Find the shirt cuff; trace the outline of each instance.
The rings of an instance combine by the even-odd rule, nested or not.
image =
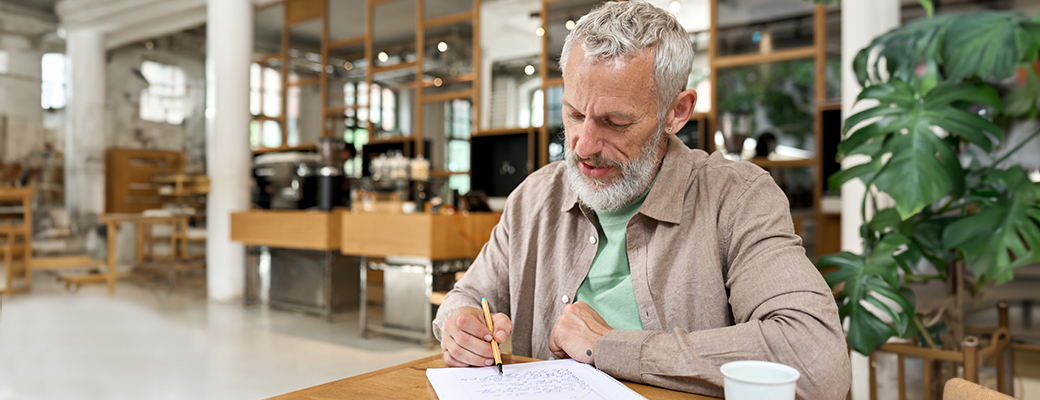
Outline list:
[[[637,382],[641,382],[641,355],[643,344],[650,336],[651,332],[639,330],[612,330],[596,341],[595,365],[599,369],[616,378]]]

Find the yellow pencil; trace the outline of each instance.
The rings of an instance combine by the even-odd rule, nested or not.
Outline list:
[[[482,298],[481,302],[486,322],[488,327],[491,332],[494,337],[494,329],[489,308],[488,303],[486,298]],[[491,341],[493,352],[495,362],[497,367],[500,374],[502,374],[502,364],[500,352],[499,348],[497,343],[493,337]]]

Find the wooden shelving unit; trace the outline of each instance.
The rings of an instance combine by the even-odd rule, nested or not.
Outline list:
[[[826,134],[835,134],[829,131],[825,132],[823,124],[823,113],[836,111],[840,113],[840,103],[833,100],[827,95],[827,79],[826,75],[828,30],[827,19],[829,14],[837,15],[838,11],[821,4],[814,5],[809,15],[795,15],[751,22],[746,25],[739,23],[719,26],[719,0],[712,0],[710,4],[711,26],[710,33],[712,40],[709,50],[712,85],[710,118],[712,125],[710,132],[718,130],[714,122],[719,120],[720,109],[719,92],[723,90],[719,83],[719,69],[753,66],[793,60],[814,60],[812,125],[814,153],[810,158],[790,160],[770,160],[760,157],[751,161],[768,170],[792,168],[812,168],[812,211],[802,210],[795,214],[795,225],[800,227],[803,218],[813,218],[815,243],[811,243],[816,250],[815,255],[836,251],[840,246],[840,229],[836,228],[841,216],[825,215],[820,206],[825,182],[824,167],[825,146],[835,146],[840,139],[840,127],[838,133],[837,141],[827,140]],[[739,29],[753,24],[764,32],[770,23],[787,23],[811,17],[812,23],[812,40],[810,45],[773,50],[763,42],[758,52],[724,55],[719,54],[720,29]],[[708,148],[714,151],[714,142],[709,140]],[[739,5],[730,4],[730,8],[739,8]]]

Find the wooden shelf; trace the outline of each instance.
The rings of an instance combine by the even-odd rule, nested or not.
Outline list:
[[[275,148],[260,148],[253,150],[254,155],[270,153],[274,152],[293,151],[314,151],[316,148],[316,144],[312,143],[308,143],[295,146],[283,146]]]
[[[365,145],[374,145],[383,144],[400,143],[409,142],[414,140],[414,137],[410,136],[392,136],[394,137],[382,138],[378,138],[372,139]]]
[[[358,110],[360,107],[356,105],[346,106],[330,107],[326,109],[326,116],[333,115],[342,115],[345,111],[349,109]]]
[[[473,133],[471,137],[485,137],[509,135],[515,135],[533,133],[539,129],[537,126],[532,128],[500,128],[481,130]]]
[[[411,68],[415,68],[418,64],[414,62],[407,62],[386,66],[372,67],[370,72],[374,75],[379,73],[393,71],[401,69]]]
[[[429,29],[449,25],[473,21],[473,10],[464,12],[428,20],[424,21],[422,25],[422,29]]]
[[[473,90],[469,89],[465,90],[461,90],[427,95],[422,95],[421,100],[422,103],[431,103],[444,102],[459,99],[471,99],[474,97]]]
[[[807,47],[779,50],[768,53],[754,53],[730,56],[721,56],[716,58],[715,63],[716,68],[730,68],[734,67],[755,65],[764,63],[768,63],[801,59],[810,59],[816,56],[817,51],[815,47],[809,46]]]
[[[468,175],[470,171],[457,171],[437,170],[433,170],[429,172],[430,177],[441,178],[447,178],[456,175]]]
[[[353,45],[364,44],[368,38],[364,35],[356,37],[333,41],[328,44],[328,49],[333,50]]]
[[[800,159],[778,160],[770,160],[765,157],[757,157],[750,161],[761,168],[783,168],[806,167],[814,167],[816,163],[816,158]]]

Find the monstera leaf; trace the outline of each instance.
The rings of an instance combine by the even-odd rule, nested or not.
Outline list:
[[[832,287],[845,283],[839,297],[839,314],[842,321],[848,320],[848,343],[853,349],[862,354],[867,355],[891,337],[907,335],[914,316],[914,297],[913,292],[899,284],[899,278],[893,253],[900,247],[908,243],[907,238],[897,233],[890,233],[881,240],[867,257],[847,252],[822,256],[816,265],[823,271],[826,282]],[[872,309],[886,314],[893,320],[891,324],[884,322]]]
[[[943,244],[948,248],[959,248],[980,284],[995,279],[997,284],[1012,280],[1012,269],[1031,263],[1040,261],[1040,185],[1030,181],[1025,171],[1018,166],[1005,170],[995,170],[983,178],[983,183],[990,185],[995,196],[979,201],[980,211],[950,224],[943,233]]]
[[[852,132],[838,149],[841,154],[861,153],[871,155],[872,162],[840,172],[831,179],[831,185],[840,185],[849,179],[858,178],[888,194],[895,200],[897,210],[903,219],[910,217],[937,200],[952,193],[958,195],[965,191],[964,172],[956,156],[956,143],[940,138],[933,130],[933,126],[945,129],[952,134],[970,141],[986,151],[992,150],[994,142],[1002,140],[1002,130],[990,121],[964,110],[966,104],[981,103],[997,108],[1001,107],[1000,97],[991,86],[979,83],[940,83],[923,95],[919,89],[899,80],[870,85],[857,98],[878,100],[880,104],[849,117],[844,125],[846,132],[872,117],[881,119]],[[884,163],[885,155],[891,155]]]
[[[1040,47],[1040,18],[1035,17],[1031,19],[1018,12],[1000,11],[979,11],[970,13],[947,14],[914,21],[875,38],[870,45],[860,51],[853,61],[853,69],[861,85],[881,81],[884,76],[909,82],[917,79],[916,70],[920,65],[930,62],[938,62],[943,64],[944,79],[955,81],[970,77],[1001,80],[1012,75],[1018,63],[1035,59],[1037,51]],[[870,55],[875,52],[878,57],[871,59]]]

